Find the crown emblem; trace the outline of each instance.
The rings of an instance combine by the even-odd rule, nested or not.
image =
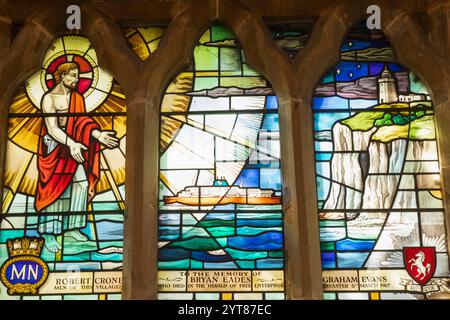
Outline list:
[[[26,255],[29,256],[35,256],[39,257],[41,253],[44,244],[44,240],[39,238],[31,237],[24,237],[22,238],[18,238],[7,240],[7,245],[10,258],[11,257]]]

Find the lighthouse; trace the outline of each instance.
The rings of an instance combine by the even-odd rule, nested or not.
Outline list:
[[[387,67],[386,65],[382,73],[381,77],[378,78],[379,99],[379,103],[391,103],[396,102],[398,101],[398,97],[395,83],[395,79],[392,75],[392,74]]]

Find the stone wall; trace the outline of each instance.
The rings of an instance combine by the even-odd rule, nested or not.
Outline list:
[[[244,47],[249,64],[259,70],[272,84],[279,99],[284,193],[286,256],[286,294],[288,299],[322,299],[321,266],[316,199],[314,152],[312,133],[313,122],[310,102],[314,89],[322,75],[338,62],[340,44],[352,25],[365,17],[367,5],[376,4],[382,8],[382,28],[394,46],[399,62],[418,74],[428,86],[435,104],[437,130],[446,209],[450,208],[450,78],[450,2],[445,0],[412,1],[374,0],[368,1],[340,0],[136,0],[48,1],[0,0],[0,143],[0,178],[3,174],[8,123],[8,107],[15,91],[40,65],[44,54],[50,43],[65,27],[67,5],[78,4],[82,7],[82,33],[89,37],[98,55],[99,63],[110,71],[123,87],[127,98],[127,150],[126,185],[127,203],[125,225],[123,299],[157,299],[157,264],[159,107],[166,87],[175,75],[188,66],[197,39],[209,25],[217,21],[222,22],[233,30]],[[306,47],[292,60],[273,42],[266,25],[270,22],[289,22],[311,18],[316,20],[310,39]],[[147,26],[166,24],[167,28],[158,50],[142,63],[129,48],[119,28],[123,25]],[[446,210],[447,222],[450,221],[450,211]],[[17,25],[22,25],[16,34]]]

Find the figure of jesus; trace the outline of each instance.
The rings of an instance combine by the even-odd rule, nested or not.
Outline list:
[[[100,143],[109,148],[114,148],[118,146],[118,139],[113,131],[102,131],[97,123],[87,114],[83,95],[76,91],[79,74],[79,65],[71,61],[59,65],[54,73],[55,87],[45,94],[42,99],[41,108],[44,118],[39,140],[37,165],[39,174],[35,202],[35,208],[38,214],[38,231],[45,240],[45,245],[50,252],[56,252],[61,249],[61,245],[55,236],[63,234],[77,241],[88,241],[88,237],[79,230],[86,226],[88,205],[92,200],[95,194],[95,188],[100,177]]]

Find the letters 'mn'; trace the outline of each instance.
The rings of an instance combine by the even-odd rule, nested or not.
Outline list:
[[[12,267],[12,274],[11,278],[12,280],[16,279],[21,280],[29,280],[33,277],[34,281],[38,279],[38,270],[39,266],[35,264],[35,268],[33,269],[32,265],[24,264],[20,270],[20,272],[17,268],[15,264],[13,264]],[[28,274],[27,272],[28,269]]]

